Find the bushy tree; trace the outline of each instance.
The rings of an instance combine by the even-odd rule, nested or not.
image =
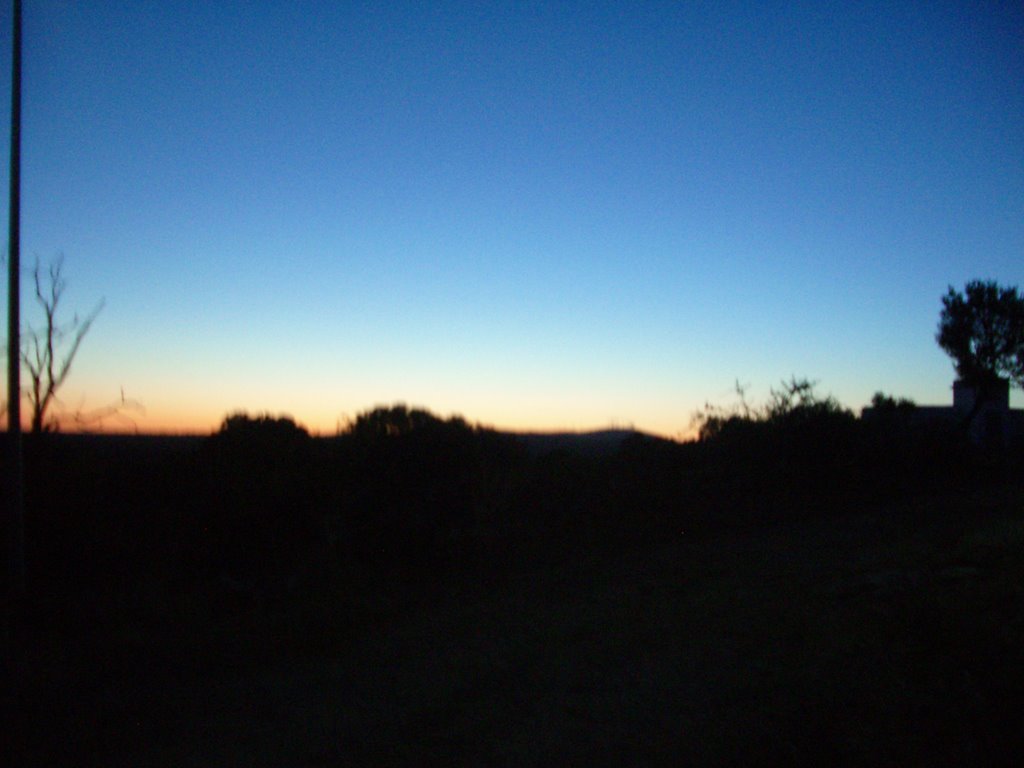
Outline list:
[[[942,300],[943,307],[936,336],[939,346],[952,357],[959,378],[983,391],[1000,379],[1009,379],[1015,386],[1024,387],[1024,297],[1019,296],[1017,287],[1002,287],[993,281],[975,280],[967,283],[963,294],[950,287]]]
[[[235,414],[226,417],[219,431],[205,441],[199,460],[201,477],[205,480],[202,503],[199,508],[205,544],[211,563],[217,563],[234,578],[275,588],[313,561],[321,541],[323,528],[320,515],[314,443],[309,433],[288,416]]]
[[[917,406],[912,399],[890,396],[880,391],[876,391],[873,396],[871,402],[871,406],[876,412],[895,413],[905,413],[913,411]]]
[[[345,526],[347,551],[354,562],[367,562],[384,571],[421,573],[425,566],[464,544],[475,532],[503,527],[513,494],[511,490],[525,459],[516,440],[484,427],[470,425],[460,416],[441,417],[424,409],[397,404],[378,407],[357,416],[339,435],[336,444],[339,474],[345,487],[336,507]]]
[[[346,433],[360,440],[373,441],[385,438],[401,436],[428,431],[435,432],[444,430],[467,434],[472,431],[470,427],[461,417],[455,416],[443,419],[424,409],[411,408],[401,403],[390,406],[379,406],[371,410],[360,414],[348,426]]]

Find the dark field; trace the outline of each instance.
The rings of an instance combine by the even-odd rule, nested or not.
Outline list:
[[[935,440],[883,440],[858,426],[820,446],[818,433],[760,436],[735,444],[681,445],[631,437],[616,451],[543,450],[460,424],[431,421],[382,437],[380,431],[315,440],[280,423],[239,423],[210,439],[44,437],[27,443],[30,595],[4,636],[4,746],[16,765],[651,765],[1019,765],[1024,757],[1024,494],[1016,454],[987,456]]]

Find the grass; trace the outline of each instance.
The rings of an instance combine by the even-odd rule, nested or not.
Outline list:
[[[74,638],[55,628],[31,649],[19,680],[23,723],[15,753],[23,765],[97,761],[107,765],[544,765],[548,764],[799,765],[1021,764],[1024,743],[1024,496],[1017,491],[932,499],[823,519],[674,538],[644,552],[595,547],[510,572],[484,587],[426,593],[420,602],[394,600],[384,593],[348,603],[315,596],[297,606],[187,622],[187,605],[175,608],[178,626],[113,618]]]

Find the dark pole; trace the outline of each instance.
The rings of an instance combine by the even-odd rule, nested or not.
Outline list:
[[[21,0],[13,0],[13,42],[10,163],[9,234],[8,392],[8,432],[10,447],[9,473],[10,515],[9,521],[11,586],[14,596],[21,598],[26,588],[26,573],[24,531],[24,478],[20,402],[21,398],[20,375],[20,170],[22,6]]]

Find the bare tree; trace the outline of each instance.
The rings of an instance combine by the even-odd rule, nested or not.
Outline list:
[[[25,335],[21,357],[29,373],[30,385],[28,397],[32,410],[31,429],[34,434],[56,427],[56,422],[47,418],[59,390],[67,379],[73,362],[84,338],[104,305],[102,300],[90,314],[81,319],[76,313],[69,323],[61,323],[58,318],[60,302],[67,285],[63,275],[63,257],[59,256],[44,273],[37,259],[33,272],[35,299],[43,311],[44,325],[38,329],[29,326]]]
[[[115,419],[124,427],[130,427],[133,432],[138,433],[138,424],[129,412],[133,412],[140,415],[145,415],[145,407],[138,401],[127,397],[122,386],[119,399],[113,401],[104,406],[88,410],[84,410],[84,403],[70,415],[76,431],[88,431],[99,427],[103,427],[108,419]]]

